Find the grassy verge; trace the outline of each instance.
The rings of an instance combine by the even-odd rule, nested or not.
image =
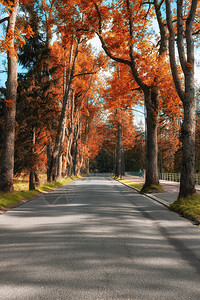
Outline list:
[[[164,192],[164,190],[162,186],[160,185],[150,185],[152,186],[144,187],[142,188],[141,192],[144,193],[150,194],[151,193],[160,193]]]
[[[197,220],[200,221],[200,194],[196,193],[192,195],[184,198],[181,198],[175,201],[174,203],[170,205],[170,209],[180,214],[185,217],[189,218],[193,220]]]
[[[112,177],[119,181],[129,186],[133,187],[137,189],[142,193],[157,193],[164,192],[164,190],[162,186],[158,185],[151,185],[150,187],[144,188],[144,184],[140,183],[136,183],[126,179],[122,179],[114,177]]]
[[[143,184],[133,182],[129,180],[126,179],[114,178],[121,182],[125,184],[135,188],[139,190],[140,192],[143,186]]]
[[[0,209],[5,209],[6,207],[10,207],[19,204],[21,201],[30,199],[31,198],[41,192],[45,191],[49,191],[55,189],[80,177],[82,176],[74,176],[76,177],[71,177],[60,181],[49,183],[45,183],[38,187],[34,190],[29,191],[28,188],[28,180],[24,179],[20,179],[16,180],[14,186],[15,192],[11,193],[0,193]]]

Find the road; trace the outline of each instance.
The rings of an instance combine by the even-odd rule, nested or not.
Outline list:
[[[55,300],[67,299],[80,300],[89,299],[93,300],[110,299],[153,300],[200,299],[200,229],[163,206],[104,175],[97,174],[96,176],[85,177],[61,188],[7,212],[0,217],[0,299],[5,300],[17,299],[24,300],[50,299]]]

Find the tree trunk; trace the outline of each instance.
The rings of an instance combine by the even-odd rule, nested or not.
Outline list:
[[[66,116],[65,115],[64,126],[62,130],[62,134],[61,143],[58,156],[57,169],[57,176],[60,181],[62,179],[62,175],[63,161],[62,148],[65,137],[66,118]],[[66,92],[67,82],[67,53],[65,49],[64,58],[64,63],[63,80],[63,99]],[[72,53],[73,47],[71,47],[71,49],[69,65],[71,64]],[[68,101],[67,106],[69,102],[70,101]],[[70,93],[69,96],[70,98]]]
[[[188,16],[184,16],[184,10],[185,8],[182,0],[177,0],[177,38],[176,37],[172,16],[171,4],[169,0],[165,0],[166,6],[166,12],[167,24],[169,31],[169,53],[171,69],[174,82],[177,92],[183,104],[184,112],[184,117],[182,127],[182,165],[180,185],[179,198],[195,193],[194,167],[195,161],[195,123],[194,80],[194,49],[193,28],[193,24],[195,19],[198,0],[192,0]],[[177,39],[178,53],[181,66],[184,75],[185,85],[185,89],[183,89],[176,62],[175,41]],[[185,44],[184,38],[186,38],[186,42]]]
[[[60,143],[60,147],[58,155],[57,170],[57,176],[60,181],[62,178],[62,162],[63,152],[62,154],[64,140],[65,138],[65,132],[66,122],[66,118],[65,116],[64,122],[64,126],[62,132],[62,137]]]
[[[145,183],[143,188],[145,188],[152,185],[159,185],[158,164],[157,160],[158,156],[157,134],[157,124],[158,112],[159,106],[158,91],[156,87],[153,87],[149,89],[148,93],[145,93],[145,100],[147,119],[146,117],[147,127],[147,133],[146,148],[147,154],[146,152],[147,160],[147,169]]]
[[[62,109],[57,132],[55,144],[53,156],[52,170],[51,171],[52,180],[56,181],[57,177],[57,169],[59,153],[62,146],[62,136],[65,124],[65,119],[67,104],[70,95],[71,87],[72,83],[75,69],[76,61],[78,54],[79,45],[79,41],[78,41],[75,53],[74,55],[73,64],[70,71],[70,76],[68,85],[65,92]]]
[[[194,172],[195,160],[195,107],[194,100],[188,99],[187,103],[184,104],[184,118],[182,126],[181,134],[182,142],[182,168],[181,172],[180,185],[179,198],[181,197],[185,197],[190,194],[192,194],[196,192],[195,187]]]
[[[36,170],[34,174],[35,180],[35,185],[38,187],[40,185],[40,181],[38,173],[38,169],[37,172]]]
[[[50,182],[51,182],[51,177],[52,161],[52,139],[50,138],[49,140],[49,144],[47,146],[47,181]]]
[[[73,151],[72,158],[73,156],[72,163],[72,175],[76,176],[77,175],[77,171],[78,155],[78,150],[79,152],[78,145],[78,141],[80,136],[79,135],[80,124],[79,122],[76,126],[76,128],[74,134],[74,140]]]
[[[87,158],[87,162],[86,169],[87,174],[91,173],[90,172],[90,158]]]
[[[122,153],[121,136],[121,124],[122,123],[118,122],[118,126],[117,143],[117,149],[116,154],[117,152],[116,158],[116,162],[115,177],[119,177],[122,178]]]
[[[35,173],[34,166],[35,162],[33,162],[29,176],[29,190],[34,190],[35,188]],[[30,155],[33,157],[34,156],[35,148],[35,126],[32,131],[32,147]]]
[[[32,170],[29,175],[29,190],[35,190],[34,177],[34,173]]]
[[[17,55],[11,52],[14,51],[14,38],[13,36],[11,42],[10,40],[10,45],[12,49],[8,51],[8,67],[7,90],[7,100],[5,104],[5,110],[4,119],[5,121],[3,137],[3,142],[2,161],[0,175],[0,190],[6,192],[13,192],[13,181],[14,159],[14,152],[15,130],[15,121],[16,109],[17,87]],[[14,1],[14,5],[9,18],[8,29],[7,27],[8,32],[15,32],[15,26],[18,8],[19,4],[19,1]]]

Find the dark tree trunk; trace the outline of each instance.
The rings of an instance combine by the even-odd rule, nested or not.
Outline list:
[[[32,170],[29,175],[29,190],[34,190],[35,188],[34,177],[34,173]]]
[[[179,197],[184,197],[188,195],[188,194],[192,194],[196,192],[195,187],[194,173],[195,159],[195,108],[194,101],[187,101],[187,102],[184,106],[184,118],[181,130],[182,148],[182,166],[180,182],[180,186]]]
[[[51,176],[52,162],[53,162],[52,159],[52,141],[50,137],[49,142],[49,144],[47,146],[47,181],[50,182],[51,182]]]
[[[13,192],[13,181],[14,159],[14,152],[15,130],[15,121],[16,109],[17,87],[17,56],[10,50],[8,53],[8,67],[7,90],[7,100],[5,104],[5,108],[4,119],[5,121],[3,137],[3,144],[2,159],[0,175],[0,191],[7,192]],[[18,8],[19,4],[19,1],[14,1],[14,5],[9,18],[8,29],[9,32],[15,32],[15,26]],[[14,49],[14,36],[10,42],[10,46]]]
[[[147,164],[146,168],[147,168],[145,183],[143,188],[145,188],[152,185],[159,185],[158,164],[157,160],[158,156],[157,135],[157,122],[159,106],[158,91],[156,87],[153,87],[149,89],[149,91],[145,95],[146,114],[147,114],[146,120],[147,124],[146,123],[147,133],[146,147],[147,155],[146,153],[147,159]]]
[[[31,168],[31,170],[29,176],[29,190],[34,190],[35,188],[35,165],[34,167],[35,163],[34,161],[35,145],[35,126],[32,131],[32,147],[30,155],[31,156],[33,157],[33,164]]]
[[[79,134],[80,125],[79,122],[76,126],[76,128],[74,134],[74,142],[73,146],[72,161],[72,175],[76,176],[77,175],[77,171],[78,155],[78,150],[79,152],[78,145],[78,141],[80,137]]]
[[[116,162],[115,177],[119,177],[122,178],[122,152],[121,135],[121,124],[122,123],[118,122],[118,128],[117,141]]]

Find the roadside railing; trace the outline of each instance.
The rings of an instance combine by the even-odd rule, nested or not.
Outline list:
[[[159,179],[169,181],[180,182],[180,178],[181,174],[179,173],[159,173]],[[195,173],[197,174],[194,175],[195,183],[196,185],[200,185],[200,174]],[[139,176],[138,172],[131,171],[129,171],[127,172],[125,173],[131,175],[135,176]]]
[[[160,173],[159,175],[159,179],[164,180],[178,182],[180,182],[180,178],[181,174],[179,173]],[[200,185],[200,174],[196,174],[194,175],[195,183],[196,185]]]

